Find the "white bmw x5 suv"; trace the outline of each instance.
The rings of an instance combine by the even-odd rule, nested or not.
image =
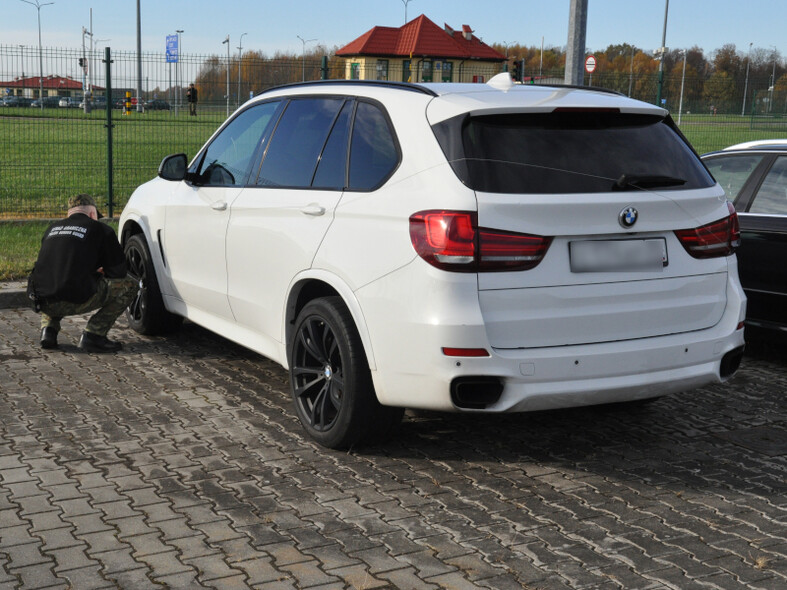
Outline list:
[[[322,445],[339,448],[389,437],[407,408],[470,412],[515,412],[647,399],[727,380],[736,370],[743,352],[745,304],[734,253],[740,238],[736,214],[722,191],[664,110],[611,92],[575,88],[513,85],[506,73],[485,84],[418,84],[342,81],[306,83],[272,89],[247,102],[219,128],[189,164],[184,153],[164,158],[157,178],[138,188],[123,211],[119,233],[140,290],[127,315],[133,328],[146,335],[175,328],[184,317],[272,359],[289,370],[294,405],[305,430]]]

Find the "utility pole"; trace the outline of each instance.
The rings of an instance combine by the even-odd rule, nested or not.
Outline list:
[[[668,14],[669,0],[665,0],[665,9],[663,31],[661,46],[658,51],[660,56],[659,59],[659,64],[657,88],[657,95],[656,106],[661,106],[662,93],[663,87],[663,76],[664,58],[667,51],[666,42],[666,37]]]
[[[33,2],[29,0],[20,0],[37,8],[38,19],[39,61],[39,96],[40,108],[44,109],[43,82],[43,65],[42,50],[41,31],[40,8],[44,6],[54,4],[54,2],[41,3],[37,0]]]
[[[750,66],[751,50],[753,43],[750,42],[749,46],[749,50],[747,58],[747,64],[745,82],[743,101],[742,107],[742,111],[741,115],[745,116],[746,105],[746,101],[748,88],[749,72]]]
[[[140,0],[137,0],[136,7],[137,5],[137,103],[136,108],[137,112],[143,112],[142,97],[142,72],[141,49],[141,19]]]
[[[226,85],[226,116],[229,116],[230,87],[230,35],[228,34],[226,38],[221,44],[227,44],[227,52]]]
[[[582,85],[584,78],[584,66],[587,20],[588,0],[571,0],[569,19],[569,26],[564,83],[568,85]]]
[[[242,49],[242,37],[248,34],[244,32],[240,37],[239,45],[238,48],[239,52],[238,57],[238,87],[236,105],[239,106],[241,101],[241,71]]]

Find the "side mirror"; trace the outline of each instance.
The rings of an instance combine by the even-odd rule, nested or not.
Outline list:
[[[158,169],[158,176],[166,180],[177,181],[181,181],[185,179],[187,174],[187,159],[186,154],[181,154],[168,155],[162,161]]]

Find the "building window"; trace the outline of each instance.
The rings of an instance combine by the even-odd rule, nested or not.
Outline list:
[[[377,61],[376,68],[377,80],[388,80],[388,74],[389,64],[388,60],[378,59]]]
[[[411,75],[411,60],[403,60],[403,67],[402,82],[412,82]]]
[[[422,78],[421,76],[423,82],[433,82],[433,64],[431,60],[424,60],[422,63]]]
[[[360,78],[360,63],[351,63],[350,66],[350,79],[353,80],[359,80]]]
[[[445,61],[435,60],[433,66],[435,80],[443,82],[452,82],[453,68],[453,62]]]

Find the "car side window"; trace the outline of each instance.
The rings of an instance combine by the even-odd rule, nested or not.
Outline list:
[[[749,209],[749,213],[780,215],[787,215],[787,156],[780,156],[776,160],[763,181]]]
[[[736,200],[742,188],[752,173],[762,161],[763,156],[755,154],[750,155],[731,154],[729,155],[710,158],[705,161],[706,166],[713,176],[724,190],[727,196],[731,200]]]
[[[228,186],[245,184],[251,160],[279,106],[278,101],[259,104],[243,111],[230,122],[209,145],[197,169],[200,184],[212,186]]]
[[[318,164],[318,160],[335,121],[344,103],[344,98],[303,98],[290,101],[274,131],[260,168],[256,184],[262,186],[297,188],[310,187]]]
[[[398,166],[399,160],[399,151],[397,142],[387,118],[380,107],[374,104],[366,102],[359,102],[356,111],[353,127],[350,154],[349,190],[371,190],[382,184]]]
[[[349,133],[349,128],[354,102],[348,100],[334,123],[333,128],[320,157],[317,169],[312,182],[312,187],[327,190],[343,190],[346,185],[347,153]]]

